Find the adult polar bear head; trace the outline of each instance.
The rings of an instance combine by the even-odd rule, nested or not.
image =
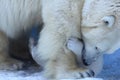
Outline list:
[[[104,53],[102,52],[113,53],[116,49],[120,48],[120,0],[86,0],[84,6],[82,16],[83,17],[82,24],[82,29],[83,39],[85,43],[86,52],[85,59],[91,59],[95,57],[96,53]]]

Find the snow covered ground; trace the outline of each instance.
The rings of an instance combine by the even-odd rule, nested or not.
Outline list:
[[[120,57],[120,50],[116,51],[114,54],[106,55],[104,57],[104,59],[105,57],[103,71],[96,77],[100,78],[103,78],[105,80],[120,80],[120,61],[119,63]],[[18,71],[0,71],[0,80],[47,80],[41,76],[43,75],[38,71],[34,71],[34,68],[29,68],[28,70]],[[91,78],[93,79],[83,79],[86,80],[103,80],[101,79],[95,79]],[[83,80],[82,78],[81,80]]]
[[[0,80],[48,80],[41,76],[42,74],[38,72],[39,73],[35,73],[31,74],[33,73],[30,74],[23,71],[19,71],[15,72],[17,71],[12,72],[6,71],[0,71]],[[98,79],[94,78],[88,78],[84,79],[78,79],[81,80],[101,80],[103,79],[96,78]],[[64,80],[74,80],[72,79],[61,79]]]
[[[0,71],[0,80],[48,80],[46,79],[43,77],[42,78],[42,73],[37,72],[35,73],[30,73],[23,71]],[[86,78],[84,79],[79,79],[80,80],[103,80],[99,78]],[[64,80],[74,80],[72,79],[61,79]],[[77,80],[78,80],[78,79],[77,79]]]
[[[42,74],[38,72],[36,73],[29,73],[22,71],[12,71],[14,72],[8,71],[0,71],[0,80],[48,80],[43,77],[42,78]],[[87,78],[83,79],[79,79],[80,80],[101,80],[103,79],[95,78]],[[61,79],[64,80],[74,80],[72,79]],[[77,80],[78,80],[78,79],[77,79]]]

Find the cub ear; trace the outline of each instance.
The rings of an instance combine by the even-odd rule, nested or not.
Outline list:
[[[114,25],[115,21],[115,16],[111,15],[110,16],[106,16],[102,18],[103,23],[109,28],[110,28]]]

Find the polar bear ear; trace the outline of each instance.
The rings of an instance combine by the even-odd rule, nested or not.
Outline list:
[[[106,16],[102,18],[102,20],[106,26],[110,28],[114,25],[115,21],[115,16],[111,16],[113,15],[109,16]]]

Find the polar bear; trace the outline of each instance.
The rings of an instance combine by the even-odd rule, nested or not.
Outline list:
[[[88,63],[90,63],[90,65],[95,57],[96,59],[98,54],[99,56],[100,54],[105,52],[106,53],[112,53],[119,48],[120,48],[120,40],[119,42],[120,34],[120,25],[119,27],[120,23],[120,0],[85,0],[85,2],[82,13],[82,24],[81,22],[82,26],[81,25],[83,40],[85,43],[86,52],[84,56],[85,62],[92,61]]]
[[[41,13],[40,0],[35,0],[37,1],[31,0],[20,0],[16,1],[12,0],[0,0],[0,13],[1,11],[0,16],[0,69],[4,69],[13,70],[22,68],[23,64],[23,63],[10,57],[10,55],[8,53],[9,49],[9,45],[10,39],[17,39],[19,35],[20,35],[32,27],[33,24],[41,23]],[[35,4],[39,4],[35,6],[34,6]]]
[[[90,70],[85,68],[79,67],[76,63],[75,56],[66,46],[67,41],[70,37],[74,37],[81,38],[80,23],[81,25],[81,13],[84,2],[84,0],[51,0],[53,1],[47,0],[0,0],[0,48],[0,69],[6,69],[8,68],[13,69],[17,68],[23,64],[18,61],[13,59],[9,56],[8,51],[9,47],[8,46],[9,42],[8,38],[15,39],[24,32],[31,28],[33,25],[38,24],[44,23],[44,25],[39,37],[38,44],[36,48],[36,54],[32,54],[35,61],[39,64],[43,66],[44,72],[46,76],[46,77],[54,79],[69,78],[73,78],[73,79],[85,77],[92,76],[93,71]]]

